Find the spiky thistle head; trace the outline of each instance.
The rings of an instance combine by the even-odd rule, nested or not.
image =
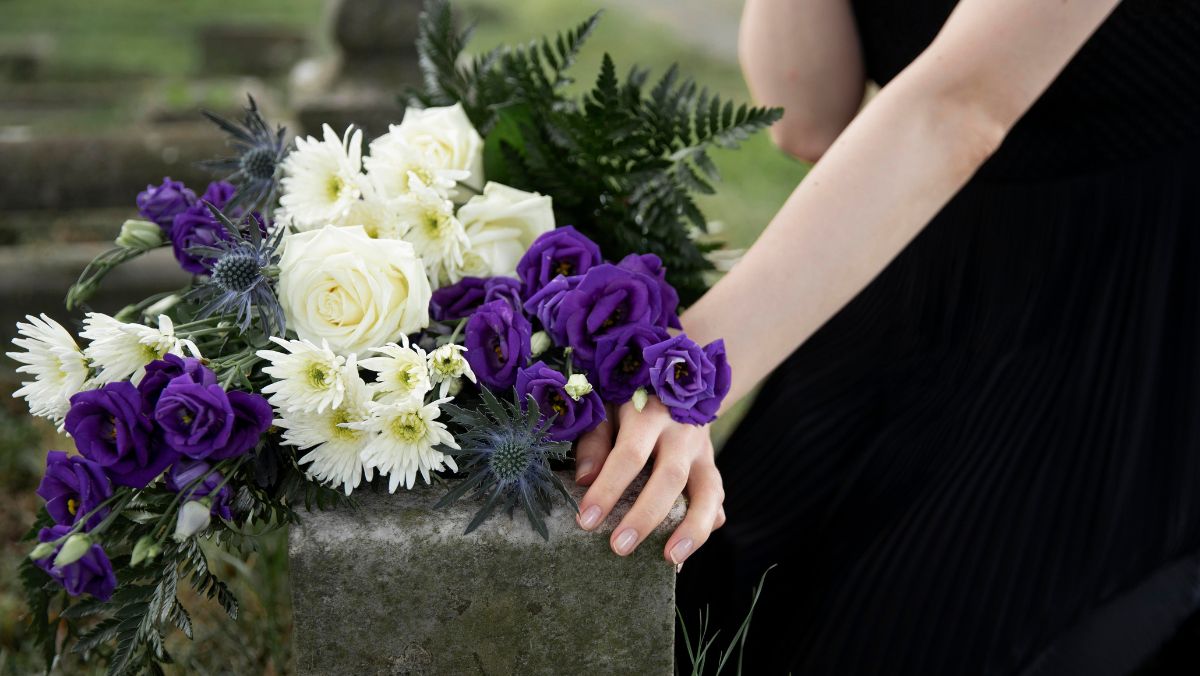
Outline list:
[[[244,333],[256,316],[262,330],[269,336],[282,336],[285,329],[285,321],[282,308],[272,288],[272,282],[279,259],[279,246],[284,228],[276,227],[273,234],[264,234],[265,225],[255,213],[245,216],[242,224],[236,224],[212,204],[208,204],[208,208],[225,229],[227,237],[208,246],[191,247],[188,252],[200,258],[212,261],[208,279],[195,287],[185,298],[204,304],[197,317],[204,318],[217,314],[233,314],[239,327]]]
[[[202,111],[205,116],[229,135],[228,144],[233,150],[232,155],[205,162],[204,166],[224,174],[224,179],[235,185],[238,189],[227,208],[239,207],[245,210],[258,209],[265,211],[269,210],[278,187],[278,168],[287,153],[288,148],[285,142],[286,129],[278,125],[273,132],[258,110],[254,97],[248,96],[248,104],[244,111],[243,120],[240,124],[209,111]]]
[[[546,540],[550,537],[543,517],[550,514],[554,494],[561,495],[577,511],[579,505],[551,469],[549,461],[567,458],[571,443],[551,441],[548,436],[549,420],[543,420],[536,401],[530,396],[524,412],[515,396],[513,402],[501,401],[486,388],[481,388],[482,403],[475,409],[467,409],[449,404],[443,406],[453,424],[461,430],[454,433],[460,449],[438,448],[442,452],[454,456],[465,478],[437,503],[437,507],[445,507],[462,497],[484,498],[485,502],[466,529],[467,534],[478,527],[498,508],[505,509],[511,514],[519,504],[536,531]]]

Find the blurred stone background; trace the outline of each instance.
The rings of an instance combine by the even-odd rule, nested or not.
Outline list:
[[[69,326],[78,319],[63,310],[62,296],[88,260],[107,246],[124,219],[135,216],[135,194],[166,175],[202,189],[209,176],[194,163],[221,153],[224,139],[198,114],[201,107],[234,117],[251,93],[269,118],[302,133],[354,122],[377,134],[404,114],[398,97],[417,74],[413,47],[419,3],[414,0],[188,0],[182,3],[145,0],[0,0],[0,338],[8,348],[17,318],[44,311]],[[606,14],[575,69],[582,88],[590,85],[604,51],[612,53],[620,70],[636,62],[660,73],[676,61],[703,84],[726,95],[748,99],[734,54],[740,0],[524,0],[465,0],[457,5],[464,18],[478,22],[471,52],[570,28],[598,8]],[[214,604],[190,598],[197,635],[194,643],[175,635],[169,643],[180,673],[280,674],[294,672],[285,533],[269,536],[251,567],[211,551],[213,565],[224,567],[243,604],[239,622],[228,622]],[[27,418],[23,403],[7,396],[17,387],[11,361],[3,359],[0,382],[0,675],[35,673],[41,664],[30,655],[16,568],[27,547],[18,543],[40,502],[33,493],[47,449],[69,447],[69,441]],[[740,152],[715,156],[725,178],[720,194],[702,201],[710,218],[721,223],[731,247],[743,247],[752,240],[803,175],[805,167],[784,157],[761,135]],[[94,307],[111,312],[132,299],[179,286],[185,281],[169,255],[144,258],[109,277]],[[66,674],[89,673],[69,658],[57,670]]]

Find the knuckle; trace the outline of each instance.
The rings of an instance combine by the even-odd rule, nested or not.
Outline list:
[[[661,462],[655,471],[661,473],[663,479],[673,484],[683,485],[687,481],[689,474],[689,469],[686,465],[676,462]]]
[[[624,443],[618,442],[611,453],[612,457],[622,462],[637,463],[639,466],[645,463],[649,457],[651,449],[644,445],[626,442]]]

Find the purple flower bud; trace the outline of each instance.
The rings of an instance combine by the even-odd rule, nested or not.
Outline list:
[[[628,401],[639,387],[647,386],[650,382],[649,364],[644,360],[643,353],[646,348],[669,339],[668,333],[661,327],[645,324],[633,324],[624,326],[604,334],[596,342],[593,373],[594,386],[606,402],[616,404]]]
[[[465,329],[466,360],[481,383],[490,387],[506,390],[514,385],[518,371],[529,358],[532,327],[523,314],[514,310],[510,303],[504,300],[495,300],[480,307],[470,316]]]
[[[159,186],[148,185],[146,190],[138,194],[136,202],[140,214],[158,225],[165,230],[170,228],[176,215],[196,203],[196,195],[181,182],[165,177]]]
[[[554,417],[546,435],[553,441],[573,441],[583,434],[593,429],[605,419],[604,403],[594,390],[576,399],[569,395],[566,389],[568,380],[565,375],[539,361],[517,372],[516,388],[523,407],[527,406],[527,397],[532,396],[537,403],[543,419]]]
[[[644,360],[650,364],[650,377],[655,393],[668,408],[673,419],[679,422],[702,425],[715,419],[721,403],[730,389],[731,371],[727,361],[723,341],[717,340],[702,349],[683,334],[646,348],[644,352]]]
[[[65,419],[65,429],[74,438],[80,454],[102,467],[113,483],[142,489],[176,459],[178,454],[155,439],[153,422],[143,413],[141,396],[137,389],[126,380],[106,384],[98,389],[81,392],[71,397],[71,407]]]
[[[100,465],[81,456],[71,456],[61,451],[49,451],[46,460],[46,471],[36,492],[45,500],[48,513],[58,524],[73,525],[97,508],[112,495],[111,482]],[[109,512],[108,507],[98,511],[83,525],[84,530],[89,530],[99,523]]]
[[[102,601],[109,601],[116,587],[116,577],[110,561],[100,544],[92,544],[82,557],[69,564],[57,567],[54,562],[61,545],[55,549],[54,553],[35,562],[37,566],[43,570],[66,589],[71,596],[77,596],[87,593]],[[39,530],[38,537],[39,542],[52,542],[64,536],[71,530],[70,526],[61,524]]]

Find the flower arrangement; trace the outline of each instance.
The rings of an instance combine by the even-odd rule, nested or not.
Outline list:
[[[498,510],[520,511],[543,537],[555,497],[575,503],[551,468],[569,458],[571,443],[606,419],[608,407],[658,396],[679,422],[702,425],[713,420],[731,381],[722,341],[701,347],[679,332],[680,297],[664,257],[619,243],[693,241],[678,217],[584,209],[598,195],[537,178],[538,139],[563,139],[539,125],[565,122],[526,106],[522,121],[471,118],[498,85],[491,83],[444,105],[413,107],[386,134],[367,142],[355,128],[286,142],[285,130],[267,125],[252,98],[241,123],[208,114],[229,136],[234,155],[208,164],[223,175],[200,191],[167,178],[136,195],[137,218],[122,225],[113,249],[92,261],[66,296],[68,309],[84,308],[108,272],[156,248],[168,248],[193,279],[185,288],[153,295],[111,316],[88,310],[76,334],[45,314],[21,322],[12,357],[28,379],[15,394],[72,438],[77,453],[50,450],[38,494],[46,501],[29,539],[36,541],[22,571],[38,637],[52,660],[61,622],[81,654],[106,657],[111,674],[153,670],[168,660],[163,634],[170,625],[191,636],[191,622],[175,591],[188,583],[236,616],[237,600],[208,566],[201,540],[234,552],[251,551],[255,532],[295,522],[299,507],[330,507],[377,478],[390,492],[439,481],[448,487],[440,506],[468,496],[482,505],[468,532]],[[647,137],[623,150],[576,148],[576,163],[605,164],[609,176],[595,176],[610,201],[635,187],[613,177],[622,165],[677,188],[673,175],[706,164],[704,148],[722,133],[727,144],[778,116],[770,110],[723,114],[715,99],[676,85],[674,74],[655,90],[689,121],[685,136],[709,135],[699,146],[681,147]],[[613,102],[610,59],[581,109],[606,108],[601,118],[576,119],[576,126],[602,125],[617,112],[648,125],[664,122],[659,105],[639,100],[635,83]],[[452,32],[444,3],[433,3],[423,19],[421,44],[431,98],[445,98],[442,43]],[[542,51],[558,80],[595,18]],[[515,51],[500,60],[526,71],[531,52]],[[457,75],[465,82],[486,75],[489,61]],[[512,102],[529,93],[514,85]]]

